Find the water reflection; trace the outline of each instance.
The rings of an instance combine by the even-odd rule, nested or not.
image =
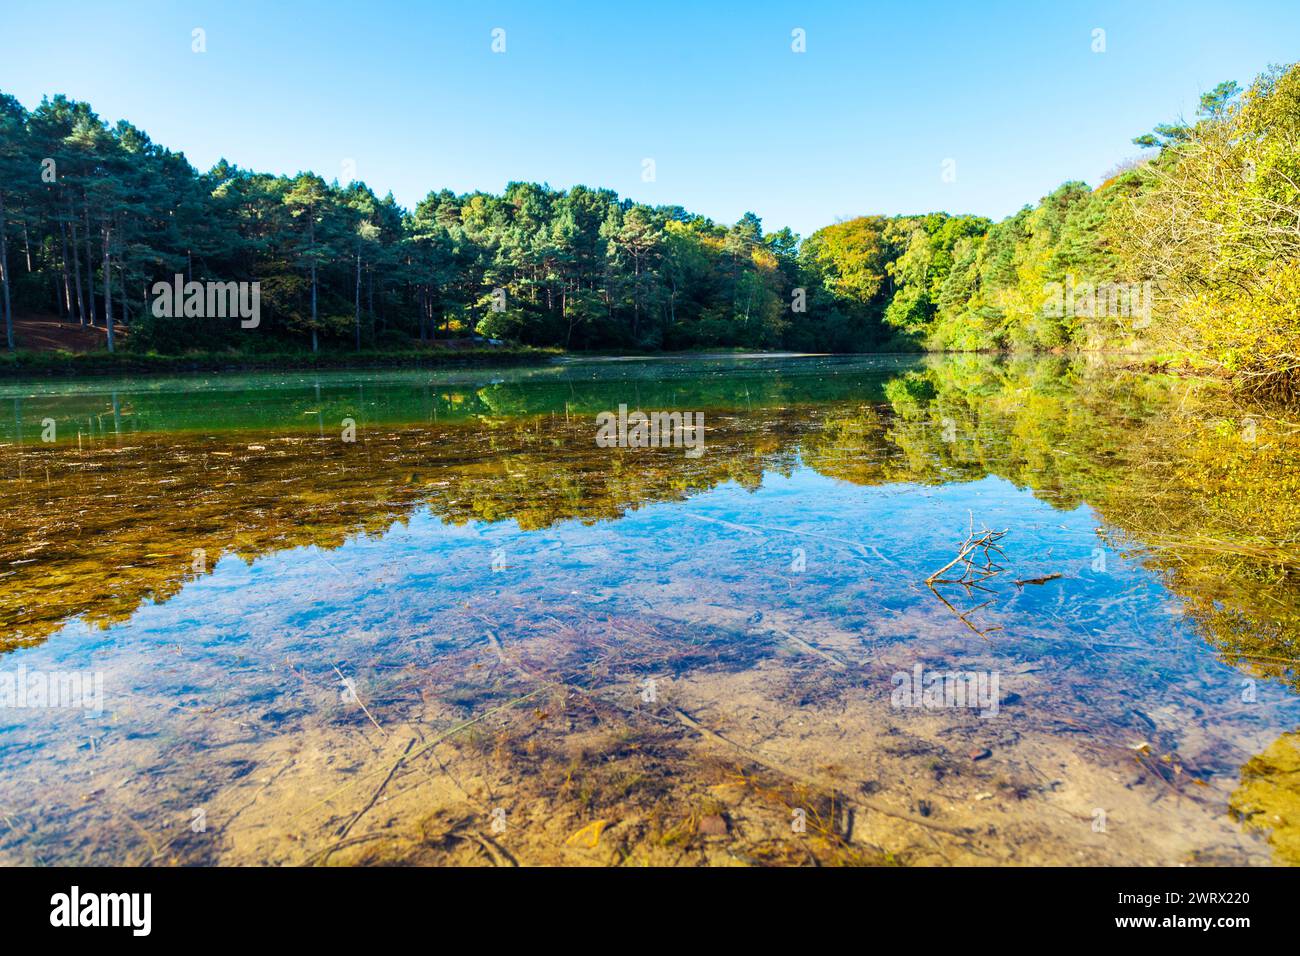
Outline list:
[[[3,445],[3,668],[103,674],[105,709],[98,717],[56,708],[1,709],[0,858],[10,862],[956,863],[1296,861],[1288,759],[1297,722],[1296,431],[1272,412],[1231,408],[1214,387],[1074,361],[904,360],[875,358],[596,363],[515,372],[216,379],[210,382],[4,387],[16,411]],[[971,599],[987,642],[936,601],[922,582],[954,556],[971,523],[1003,529],[1008,573]],[[704,411],[708,453],[596,448],[594,416],[619,406]],[[997,675],[996,715],[961,706],[900,706],[892,691],[920,665],[921,673]]]

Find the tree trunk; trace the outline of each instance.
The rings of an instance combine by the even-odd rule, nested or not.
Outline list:
[[[359,353],[361,349],[360,303],[361,297],[361,258],[360,249],[358,246],[356,257],[356,270],[355,293],[354,318],[356,349]]]
[[[309,231],[309,244],[311,248],[312,259],[311,264],[311,313],[312,335],[312,353],[318,352],[318,338],[317,331],[318,309],[317,284],[317,265],[315,256],[314,221],[315,209],[310,210],[311,219]]]
[[[318,312],[317,301],[317,267],[313,258],[311,269],[311,304],[312,326],[312,349],[313,353],[318,352],[317,317]]]
[[[640,277],[640,259],[639,255],[634,254],[634,316],[632,329],[633,345],[637,344],[639,340],[640,300],[641,293],[639,275]]]
[[[112,286],[110,249],[111,245],[111,227],[106,224],[102,229],[103,251],[103,264],[105,307],[104,311],[107,336],[107,348],[110,353],[114,352],[114,325],[112,307]]]
[[[81,275],[81,262],[77,229],[75,218],[70,218],[70,224],[75,282],[76,298],[79,322],[82,327],[86,327],[86,315],[85,300]]]
[[[128,325],[128,298],[126,277],[123,265],[119,262],[118,270],[122,293],[121,298],[121,322],[126,329]]]
[[[3,291],[3,309],[8,350],[12,352],[15,348],[15,343],[11,307],[9,271],[8,267],[4,197],[0,191],[0,285]]]
[[[436,343],[439,324],[436,317],[436,299],[437,288],[435,283],[430,282],[428,289],[428,294],[426,300],[426,321],[428,322],[430,343]]]
[[[64,313],[66,317],[71,318],[73,314],[73,303],[67,253],[68,246],[67,239],[67,224],[59,220],[62,256],[61,268],[66,306]]]
[[[661,348],[666,349],[670,333],[673,326],[675,326],[675,300],[677,292],[677,287],[675,277],[671,279],[671,290],[669,303],[670,307],[669,318],[669,326],[664,332],[664,338],[660,345]]]
[[[88,207],[83,201],[85,220],[85,235],[84,239],[87,273],[87,299],[89,326],[94,327],[97,313],[95,297],[94,270],[90,223]]]

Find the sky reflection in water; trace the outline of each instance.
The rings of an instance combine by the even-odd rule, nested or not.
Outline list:
[[[1300,710],[1293,677],[1295,589],[1268,581],[1277,557],[1240,558],[1286,515],[1261,514],[1230,555],[1167,546],[1184,528],[1168,506],[1137,508],[1148,482],[1206,523],[1211,495],[1183,465],[1190,427],[1217,434],[1233,412],[1164,380],[1050,360],[1016,363],[871,358],[598,363],[519,371],[243,377],[206,384],[143,382],[3,386],[16,414],[0,437],[16,535],[6,555],[9,625],[25,644],[0,659],[0,671],[103,673],[104,713],[0,707],[4,862],[808,862],[1286,862],[1290,837],[1237,819],[1291,813],[1284,777]],[[594,415],[618,406],[705,411],[709,449],[698,463],[673,450],[596,450]],[[970,526],[1006,529],[1006,568],[985,593],[941,592],[980,629],[967,628],[922,582],[953,557]],[[897,673],[996,673],[998,712],[897,707]],[[150,481],[201,467],[220,484],[199,520]],[[1228,436],[1219,447],[1276,484],[1276,463]],[[50,501],[81,516],[79,533],[49,522]],[[272,493],[297,503],[287,518],[258,507]],[[356,419],[359,442],[341,449],[337,421]],[[44,417],[60,421],[59,443],[39,442]],[[790,812],[811,809],[814,826],[793,832]],[[205,571],[190,568],[193,547],[205,548]],[[382,783],[382,810],[362,808]]]

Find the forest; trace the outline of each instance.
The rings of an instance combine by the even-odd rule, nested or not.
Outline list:
[[[222,160],[205,173],[125,120],[109,126],[87,104],[56,94],[31,110],[0,92],[0,290],[9,352],[24,347],[14,317],[45,315],[104,331],[105,347],[137,353],[399,350],[474,337],[574,350],[785,349],[834,352],[1141,349],[1223,373],[1251,393],[1292,400],[1300,396],[1300,151],[1300,67],[1273,67],[1245,89],[1226,81],[1202,96],[1195,118],[1157,126],[1133,140],[1144,151],[1094,187],[1071,181],[999,223],[973,215],[863,216],[825,226],[803,239],[786,228],[768,232],[752,212],[728,226],[676,206],[646,206],[601,188],[510,182],[502,193],[432,191],[411,210],[360,182],[329,182],[309,171],[290,177],[254,172]],[[262,317],[254,330],[231,318],[155,315],[151,289],[177,275],[190,282],[259,282]]]

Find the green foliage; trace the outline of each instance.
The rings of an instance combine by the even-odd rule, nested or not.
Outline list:
[[[1164,347],[1218,365],[1247,390],[1295,401],[1300,392],[1300,234],[1300,67],[1276,68],[1262,76],[1238,99],[1236,84],[1223,84],[1203,98],[1201,118],[1141,171],[1141,197],[1124,210],[1115,233],[1132,271],[1160,281],[1159,314],[1154,332]]]
[[[1228,81],[1203,94],[1195,123],[1163,124],[1136,141],[1160,152],[1094,188],[1071,181],[999,223],[968,215],[861,216],[821,228],[802,242],[788,228],[767,234],[753,212],[728,227],[674,206],[649,207],[601,189],[510,182],[502,194],[431,192],[412,211],[358,183],[329,183],[309,172],[279,177],[243,170],[224,161],[202,174],[125,121],[110,128],[87,105],[57,95],[29,113],[12,97],[0,94],[0,239],[5,318],[10,296],[20,308],[48,311],[53,302],[67,321],[102,325],[110,303],[135,349],[160,351],[388,346],[478,336],[570,349],[786,348],[809,351],[930,350],[1054,350],[1152,346],[1217,365],[1251,388],[1294,398],[1300,391],[1300,192],[1300,68],[1275,68],[1244,92]],[[186,280],[259,281],[263,320],[254,332],[232,319],[156,318],[149,313],[149,288],[180,273]],[[20,236],[30,267],[16,279],[8,261]],[[58,175],[42,176],[45,159]]]
[[[224,160],[203,174],[126,122],[110,128],[87,105],[57,95],[29,113],[11,96],[0,96],[0,240],[21,236],[33,263],[23,282],[3,281],[26,310],[49,312],[53,306],[66,321],[103,327],[111,288],[115,322],[130,329],[130,347],[143,351],[310,348],[463,338],[477,334],[535,345],[592,348],[782,347],[791,320],[790,293],[802,278],[796,259],[799,238],[785,229],[766,237],[753,213],[728,229],[676,207],[653,208],[582,186],[563,192],[533,183],[509,183],[503,194],[432,192],[410,212],[361,183],[327,182],[309,171],[287,178],[246,171]],[[255,331],[241,328],[237,319],[160,318],[150,314],[152,285],[180,274],[185,281],[259,282],[262,319]],[[42,158],[52,159],[54,174],[42,180]]]

